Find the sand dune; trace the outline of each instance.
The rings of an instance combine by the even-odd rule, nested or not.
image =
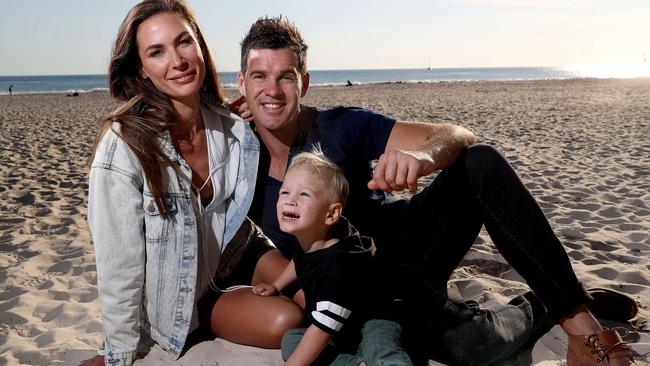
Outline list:
[[[607,287],[629,294],[640,303],[640,314],[628,324],[605,321],[607,326],[624,326],[633,331],[628,339],[640,360],[648,361],[650,350],[647,319],[650,315],[650,145],[647,135],[650,131],[650,79],[587,80],[410,84],[312,88],[304,103],[325,107],[341,104],[366,107],[401,119],[457,123],[474,131],[481,141],[496,146],[505,154],[542,207],[569,254],[578,276],[587,287]],[[86,222],[87,175],[92,143],[99,122],[113,105],[106,93],[89,93],[72,99],[60,94],[1,96],[0,104],[0,365],[73,365],[94,354],[102,339],[93,249]],[[521,278],[499,254],[484,231],[450,282],[450,289],[464,297],[486,303],[504,301],[528,290]],[[214,340],[192,347],[177,365],[272,365],[281,364],[278,350],[264,350]],[[566,352],[566,338],[557,326],[535,344],[506,362],[511,365],[560,365]],[[138,364],[159,365],[171,363],[158,348]]]

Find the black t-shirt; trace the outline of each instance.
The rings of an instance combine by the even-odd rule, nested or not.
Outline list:
[[[300,152],[312,150],[314,145],[319,144],[326,156],[341,168],[350,186],[350,192],[344,213],[351,223],[364,234],[374,238],[386,236],[381,230],[386,229],[388,222],[383,215],[386,211],[384,205],[386,198],[384,192],[368,190],[367,185],[372,176],[371,161],[375,160],[384,152],[390,134],[395,123],[394,119],[360,108],[338,107],[319,112],[314,123],[301,125],[300,136],[290,150],[289,161]],[[280,187],[282,183],[268,176],[269,156],[268,151],[262,146],[256,190],[249,216],[275,244],[285,257],[292,258],[297,246],[296,238],[280,231],[277,219],[276,204]]]
[[[372,242],[369,238],[360,236],[343,218],[336,227],[340,240],[330,247],[312,252],[305,253],[298,246],[294,261],[299,284],[304,291],[306,303],[305,310],[306,319],[312,324],[331,335],[338,351],[344,353],[355,353],[360,339],[360,333],[362,325],[370,317],[369,310],[372,295],[369,290],[372,254]]]

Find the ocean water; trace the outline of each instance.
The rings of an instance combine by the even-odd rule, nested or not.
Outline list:
[[[598,75],[573,69],[548,67],[505,67],[503,68],[460,68],[408,69],[358,70],[317,70],[311,71],[311,86],[326,85],[345,85],[349,79],[354,85],[380,83],[403,83],[488,80],[538,80],[595,77],[609,77],[605,75]],[[0,76],[0,95],[7,95],[9,86],[13,85],[13,94],[86,92],[102,90],[108,90],[107,75],[58,75],[56,76]],[[226,87],[236,87],[236,72],[225,72],[220,74],[222,85]]]

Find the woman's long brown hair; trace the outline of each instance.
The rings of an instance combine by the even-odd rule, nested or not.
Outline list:
[[[120,124],[120,131],[115,131],[133,151],[143,170],[156,205],[163,216],[169,218],[169,211],[165,198],[165,181],[163,164],[173,164],[162,151],[160,140],[166,131],[177,122],[178,116],[169,98],[157,89],[150,80],[142,78],[139,71],[141,64],[138,54],[136,36],[139,25],[152,16],[167,12],[177,14],[185,20],[194,32],[204,57],[206,73],[201,90],[201,98],[219,104],[225,101],[214,63],[195,16],[187,3],[182,0],[145,0],[133,7],[120,26],[112,53],[108,74],[110,93],[118,102],[117,107],[102,121],[100,129],[95,141],[95,151],[103,135],[116,122]]]

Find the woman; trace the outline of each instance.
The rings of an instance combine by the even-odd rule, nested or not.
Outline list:
[[[248,288],[221,294],[221,290],[232,284],[271,282],[288,263],[245,216],[252,200],[257,169],[259,146],[248,125],[226,109],[215,66],[192,10],[181,0],[147,0],[133,7],[120,26],[109,69],[110,93],[119,103],[103,122],[98,136],[90,175],[88,219],[96,251],[98,286],[105,337],[100,355],[87,363],[132,364],[138,349],[149,337],[176,358],[186,346],[188,335],[208,328],[214,335],[236,342],[263,347],[279,347],[283,332],[302,323],[302,309],[286,297],[256,297]]]

